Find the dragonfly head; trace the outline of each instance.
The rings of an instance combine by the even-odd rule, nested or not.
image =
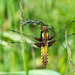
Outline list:
[[[42,31],[48,31],[49,27],[48,29],[47,26],[43,26],[41,30]]]

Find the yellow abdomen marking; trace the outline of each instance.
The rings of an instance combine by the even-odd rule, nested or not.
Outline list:
[[[48,61],[48,46],[46,44],[45,46],[41,46],[41,60],[44,67],[45,69]]]

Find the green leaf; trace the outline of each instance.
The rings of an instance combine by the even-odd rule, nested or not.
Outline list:
[[[30,70],[29,73],[29,75],[60,75],[60,74],[54,71],[48,70]],[[20,71],[22,72],[0,72],[0,74],[3,74],[8,75],[6,74],[10,75],[8,74],[15,75],[26,75],[24,71]]]

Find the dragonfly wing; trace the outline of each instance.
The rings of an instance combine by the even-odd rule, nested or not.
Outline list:
[[[49,42],[48,43],[48,47],[52,46],[54,42],[55,43],[57,41],[51,41]]]
[[[37,46],[37,47],[41,47],[41,43],[35,43],[33,44]]]
[[[62,26],[59,25],[59,29],[58,30],[60,31],[57,31],[54,27],[55,31],[54,29],[55,33],[53,35],[55,34],[56,36],[55,35],[55,40],[59,40],[57,42],[59,41],[60,43],[57,43],[56,46],[59,44],[60,45],[61,44],[61,46],[65,49],[64,45],[61,43],[64,42],[65,40],[65,27],[67,29],[67,33],[69,38],[73,40],[74,40],[73,36],[74,38],[75,36],[72,35],[75,35],[75,21],[72,21],[72,22],[65,26],[64,25]]]

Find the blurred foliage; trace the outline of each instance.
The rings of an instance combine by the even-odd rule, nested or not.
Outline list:
[[[20,43],[10,43],[13,41],[17,42],[17,41],[21,42],[21,38],[20,34],[15,33],[10,30],[20,31],[20,5],[19,7],[20,0],[0,0],[0,71],[3,72],[12,72],[23,71],[25,70],[28,74],[28,70],[32,69],[41,69],[43,68],[41,60],[41,53],[40,48],[38,48],[32,45],[31,43],[33,42],[37,42],[39,41],[35,41],[34,38],[30,37],[33,36],[40,37],[40,30],[41,32],[40,26],[35,26],[31,24],[26,25],[23,30],[24,35],[25,34],[32,35],[29,37],[25,36],[23,42],[26,42],[30,44],[25,44],[23,43],[23,49]],[[75,20],[75,0],[41,0],[37,0],[37,3],[36,0],[24,0],[22,1],[23,7],[23,20],[30,19],[34,20],[37,19],[49,25],[50,26],[51,24],[54,28],[56,32],[57,32],[68,24],[73,20]],[[66,48],[66,44],[64,39],[61,40],[61,41],[65,48],[65,50],[61,45],[59,41],[58,41],[53,45],[49,48],[48,53],[49,51],[49,58],[48,63],[46,67],[46,69],[53,70],[58,72],[62,75],[72,75],[72,69],[70,64],[69,63]],[[75,46],[74,48],[75,42],[75,36],[71,36],[67,39],[69,39],[70,47],[72,51],[72,57],[74,64],[75,62]],[[67,29],[68,30],[68,34],[75,32],[75,23],[71,24],[70,25]],[[61,38],[65,36],[65,29],[59,33],[58,34],[59,38]],[[50,36],[54,34],[51,31],[50,30]],[[50,75],[47,71],[46,73],[48,73]]]
[[[37,70],[31,70],[29,71],[29,75],[60,75],[60,74],[54,71],[46,70],[44,70],[40,69],[42,70],[39,69]],[[1,74],[4,74],[9,75],[7,74],[14,75],[23,75],[27,74],[23,71],[19,72],[1,72]]]

